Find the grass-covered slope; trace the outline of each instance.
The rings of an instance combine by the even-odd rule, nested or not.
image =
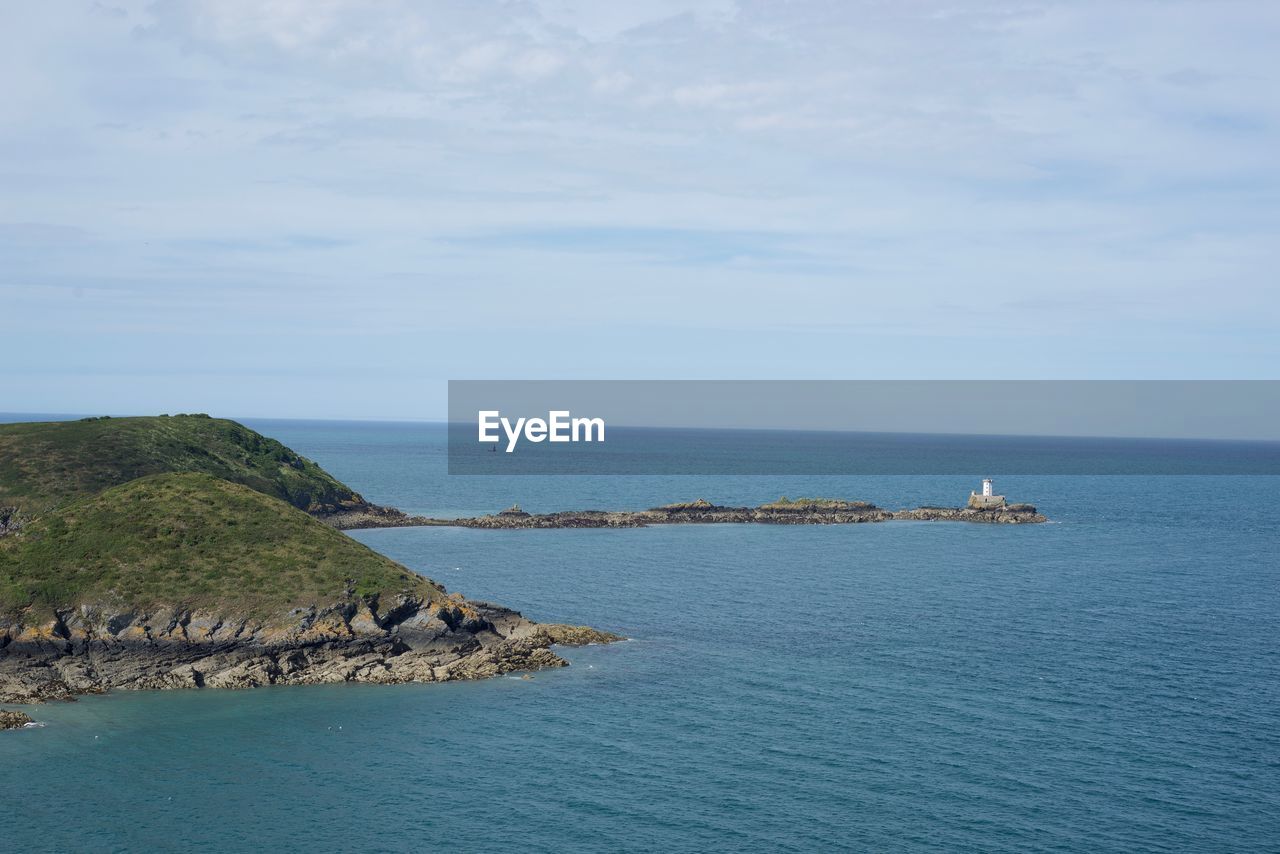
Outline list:
[[[32,522],[18,534],[0,538],[0,613],[10,613],[32,606],[38,611],[83,605],[145,607],[159,605],[265,616],[293,608],[342,600],[350,586],[360,595],[411,592],[428,600],[444,595],[430,582],[285,503],[244,486],[199,473],[169,473],[140,478],[71,503]]]
[[[235,422],[201,415],[85,419],[77,421],[0,424],[0,507],[17,506],[27,517],[144,476],[166,472],[199,472],[244,485],[259,492],[279,498],[300,509],[321,513],[364,504],[361,497],[315,464],[276,441]]]

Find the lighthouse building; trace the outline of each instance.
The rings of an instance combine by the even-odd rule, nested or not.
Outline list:
[[[1005,496],[994,494],[993,482],[991,478],[984,478],[981,483],[981,493],[972,491],[968,501],[968,508],[981,510],[1002,508],[1006,506]]]

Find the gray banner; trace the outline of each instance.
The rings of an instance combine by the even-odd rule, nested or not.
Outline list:
[[[1280,474],[1280,381],[450,381],[449,382],[449,469],[451,474],[1169,474]]]

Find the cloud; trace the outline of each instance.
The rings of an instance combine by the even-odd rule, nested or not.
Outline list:
[[[314,0],[85,0],[82,15],[40,4],[17,4],[0,36],[0,219],[36,225],[0,227],[0,287],[22,295],[20,318],[7,311],[7,363],[19,371],[52,345],[109,366],[120,340],[95,329],[161,329],[244,338],[246,357],[273,358],[313,330],[396,328],[408,337],[396,356],[448,366],[461,357],[438,342],[445,326],[465,342],[493,329],[558,328],[571,366],[574,336],[619,347],[603,365],[645,364],[643,337],[621,329],[714,328],[725,332],[696,357],[709,373],[746,371],[748,343],[779,329],[815,331],[814,356],[835,361],[878,328],[911,342],[909,363],[925,372],[954,357],[961,333],[976,329],[992,347],[1021,352],[1034,341],[1037,363],[1071,364],[1086,347],[1150,370],[1227,372],[1280,355],[1261,331],[1280,322],[1280,299],[1268,282],[1277,262],[1278,119],[1274,18],[1267,3],[966,1],[942,9],[919,4],[673,0],[626,4],[560,0],[481,2]],[[903,369],[902,347],[880,340],[858,370]],[[113,301],[62,299],[78,287],[111,291]],[[798,356],[769,366],[803,376],[812,363]],[[192,364],[215,359],[193,343]]]

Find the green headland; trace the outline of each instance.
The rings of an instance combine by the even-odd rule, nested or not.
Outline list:
[[[448,681],[566,664],[548,648],[555,643],[609,642],[619,637],[587,628],[536,624],[501,606],[468,601],[348,537],[332,525],[352,516],[378,524],[404,523],[403,513],[367,503],[359,494],[289,448],[235,422],[197,414],[0,425],[0,702],[35,702],[118,688],[248,687],[276,683]]]
[[[148,475],[74,501],[35,519],[16,535],[0,538],[0,613],[31,609],[46,612],[83,606],[129,608],[176,607],[261,616],[355,595],[365,598],[413,593],[428,601],[445,595],[432,583],[282,501],[237,483],[194,471]]]
[[[178,472],[197,472],[242,485],[315,514],[366,504],[360,495],[293,450],[234,421],[201,415],[175,415],[119,418],[107,417],[71,421],[0,424],[0,506],[19,506],[28,516],[148,475]]]

